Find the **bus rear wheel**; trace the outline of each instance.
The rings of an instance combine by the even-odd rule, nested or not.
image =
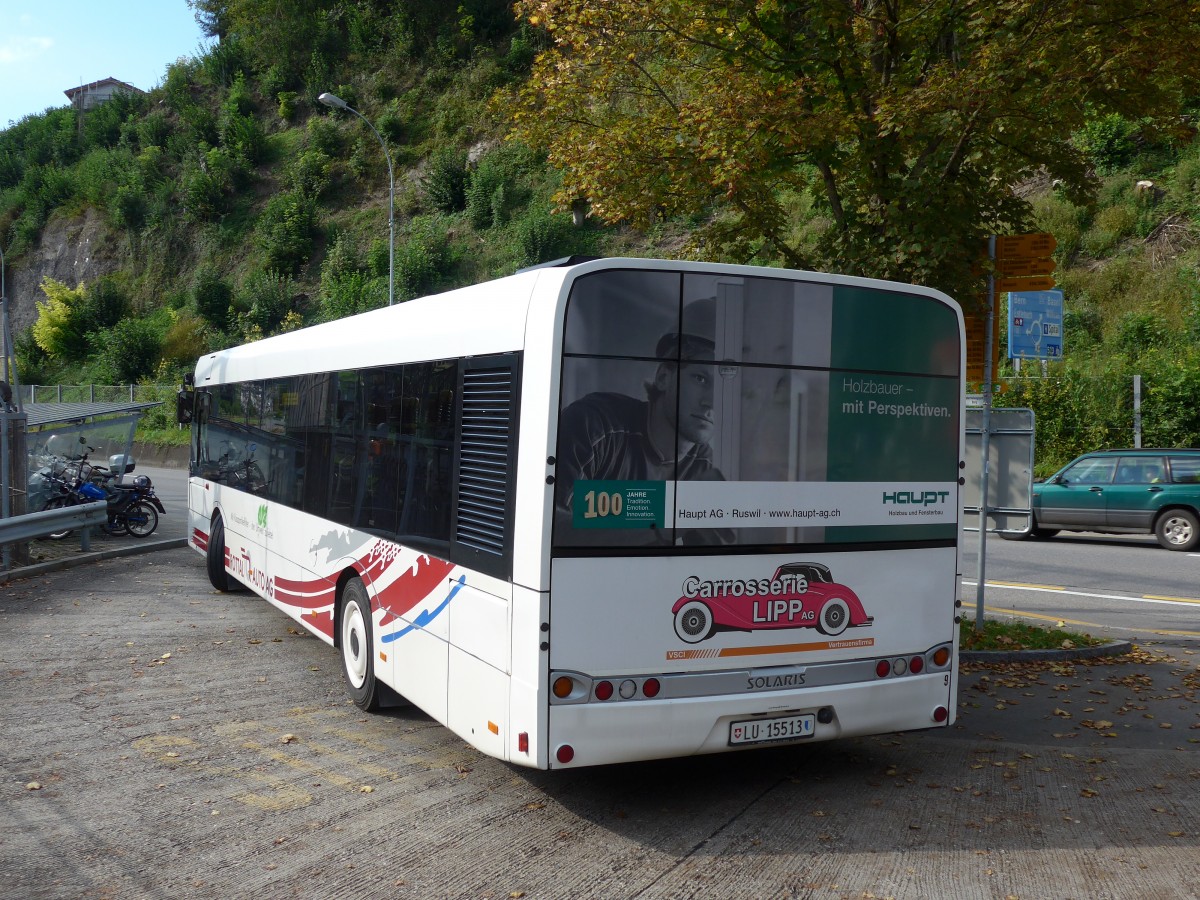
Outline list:
[[[363,582],[357,577],[353,577],[345,584],[340,616],[339,645],[348,691],[356,706],[367,712],[376,711],[380,705],[380,683],[375,679],[372,621],[370,598]]]

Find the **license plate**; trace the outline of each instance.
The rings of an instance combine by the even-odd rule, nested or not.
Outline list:
[[[810,737],[815,733],[815,716],[810,714],[786,717],[737,721],[730,724],[729,743],[733,745],[789,740]]]

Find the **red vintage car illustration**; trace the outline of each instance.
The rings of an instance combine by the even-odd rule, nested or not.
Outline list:
[[[840,635],[847,627],[871,625],[873,617],[867,615],[858,597],[849,587],[835,582],[829,567],[819,563],[804,562],[784,564],[770,578],[706,580],[691,576],[683,582],[684,593],[672,607],[675,632],[685,643],[699,643],[720,630],[738,630],[747,631],[812,627],[829,636]]]

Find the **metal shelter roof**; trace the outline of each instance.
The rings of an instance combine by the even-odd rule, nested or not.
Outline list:
[[[29,403],[24,405],[27,427],[50,425],[69,422],[78,422],[103,416],[138,412],[160,405],[163,401],[145,402],[125,402]]]

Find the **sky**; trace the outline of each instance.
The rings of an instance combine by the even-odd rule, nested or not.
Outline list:
[[[118,0],[114,3],[86,2],[79,0],[0,0],[0,130],[29,115],[69,104],[64,90],[112,76],[146,91],[162,83],[169,65],[181,57],[195,57],[212,41],[204,37],[186,0]]]

